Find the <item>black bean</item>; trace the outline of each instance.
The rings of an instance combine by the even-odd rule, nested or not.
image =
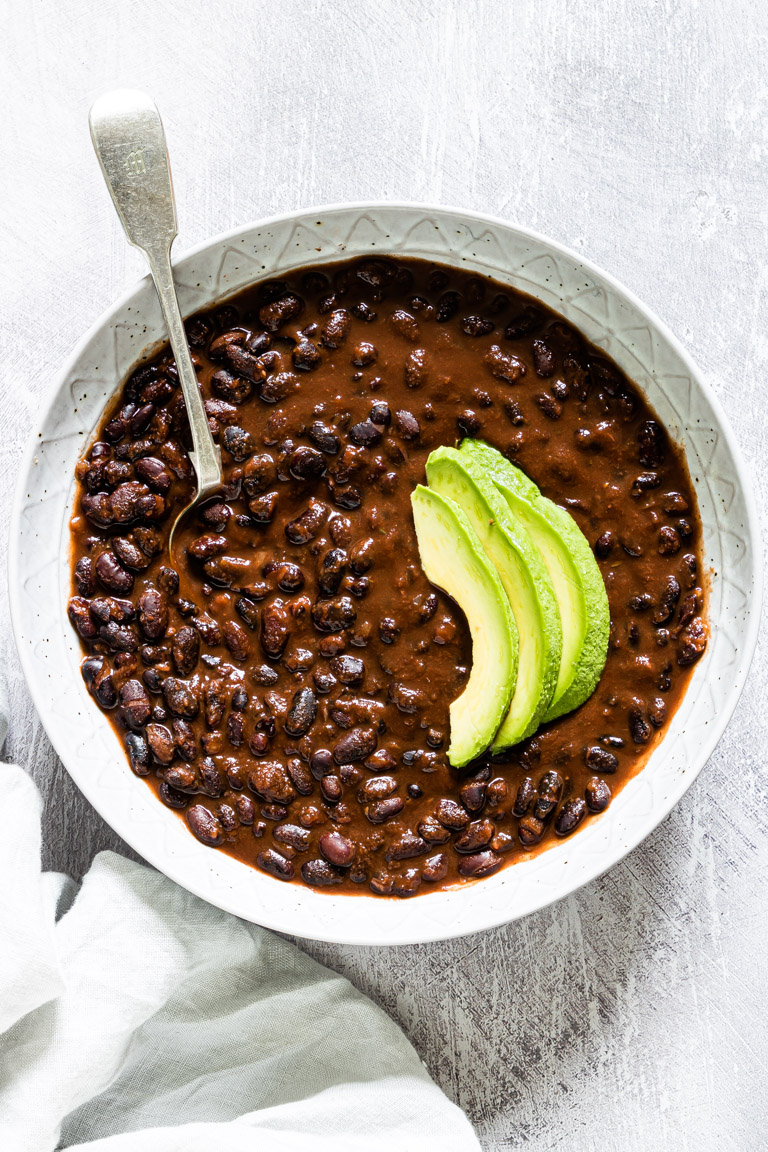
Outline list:
[[[648,471],[640,474],[634,480],[630,493],[634,497],[639,497],[644,493],[660,486],[661,482],[661,477],[656,471]]]
[[[382,427],[388,427],[391,421],[391,414],[389,406],[387,402],[383,400],[373,400],[369,419],[375,424]]]
[[[472,855],[464,856],[459,860],[458,869],[460,875],[469,878],[480,878],[491,874],[497,870],[503,862],[501,857],[490,848]]]
[[[185,808],[189,801],[189,797],[176,789],[165,781],[161,783],[158,791],[160,799],[170,808],[178,810]]]
[[[291,736],[301,736],[307,733],[313,724],[317,714],[318,703],[317,698],[311,688],[303,687],[296,692],[285,720],[285,729]]]
[[[345,595],[324,601],[318,601],[313,604],[311,612],[314,625],[320,632],[337,633],[354,625],[357,616],[357,612],[351,599]]]
[[[657,728],[662,727],[666,717],[667,708],[666,703],[661,697],[657,697],[648,705],[648,713],[651,724]]]
[[[548,344],[542,339],[535,339],[532,344],[532,354],[534,369],[537,375],[542,378],[547,378],[553,375],[555,371],[556,365],[554,353]]]
[[[277,480],[277,472],[274,459],[267,453],[252,456],[243,470],[243,479],[242,486],[247,497],[255,497],[265,492]]]
[[[358,791],[358,799],[363,803],[372,800],[376,800],[385,798],[397,791],[398,785],[394,777],[386,775],[372,777],[366,781]]]
[[[429,844],[421,836],[407,830],[388,845],[384,858],[389,862],[411,859],[426,853],[429,849]]]
[[[548,394],[539,394],[534,398],[536,403],[546,417],[550,420],[555,421],[559,420],[562,415],[562,405],[552,396]]]
[[[613,753],[598,745],[594,745],[585,749],[584,754],[584,761],[587,767],[594,771],[611,774],[615,773],[619,766],[618,758]]]
[[[187,719],[194,719],[199,713],[199,701],[191,686],[182,680],[172,677],[167,677],[164,681],[162,687],[163,697],[166,705],[172,714]]]
[[[200,790],[207,796],[213,798],[219,797],[223,794],[224,788],[224,781],[221,773],[211,758],[207,755],[202,761],[199,768],[200,774]]]
[[[261,356],[257,354],[257,349],[253,347],[249,349],[241,347],[235,342],[230,342],[223,349],[223,355],[228,367],[236,376],[241,377],[258,384],[263,381],[266,368]]]
[[[317,858],[303,863],[301,867],[301,875],[306,883],[318,887],[326,887],[341,883],[342,877],[335,869],[324,860]]]
[[[490,806],[495,807],[506,799],[508,794],[508,787],[506,781],[500,777],[496,777],[489,782],[487,788],[487,799]]]
[[[275,660],[280,658],[287,643],[290,635],[290,615],[287,608],[280,599],[275,599],[261,611],[261,645],[268,656]]]
[[[348,435],[351,442],[357,445],[367,447],[373,446],[381,439],[382,435],[381,429],[369,419],[352,426],[349,431]]]
[[[142,571],[148,567],[152,558],[148,556],[128,537],[114,537],[111,542],[112,548],[121,564],[136,571]]]
[[[152,722],[146,726],[146,738],[155,760],[160,764],[167,765],[171,763],[175,754],[175,744],[170,730],[162,724]]]
[[[442,844],[447,842],[451,836],[451,830],[440,824],[435,817],[430,816],[419,822],[417,830],[419,834],[423,839],[431,844]]]
[[[562,805],[555,819],[554,828],[557,835],[566,836],[572,833],[583,820],[587,812],[587,806],[584,799],[580,797],[572,797]]]
[[[379,624],[379,636],[382,642],[388,645],[394,644],[398,638],[401,631],[394,618],[390,617],[384,617]]]
[[[129,732],[125,739],[126,746],[128,750],[131,768],[138,776],[147,776],[150,771],[150,750],[145,737],[135,732]]]
[[[341,445],[341,441],[339,437],[332,428],[320,421],[315,421],[311,426],[308,433],[309,437],[317,447],[323,452],[329,455],[335,455],[340,451]]]
[[[659,539],[658,550],[660,555],[672,555],[676,553],[680,550],[682,542],[678,532],[673,526],[662,526],[659,532]]]
[[[637,433],[639,462],[644,466],[650,468],[657,468],[665,456],[665,435],[662,427],[656,420],[648,419],[640,427]]]
[[[517,401],[510,400],[505,403],[504,408],[506,416],[514,426],[520,426],[526,423],[521,408]]]
[[[550,770],[543,775],[538,786],[538,796],[534,809],[534,816],[538,819],[544,821],[549,817],[556,806],[562,793],[564,782],[558,771]]]
[[[529,334],[542,323],[543,313],[534,305],[524,306],[520,313],[508,324],[505,330],[505,337],[511,340],[518,339]]]
[[[68,614],[70,621],[83,640],[94,640],[98,634],[98,628],[89,611],[89,603],[84,597],[71,597],[68,603]]]
[[[253,437],[244,429],[237,426],[230,426],[225,429],[222,444],[223,448],[238,462],[244,461],[253,451]]]
[[[361,683],[365,675],[365,666],[363,660],[347,655],[342,655],[332,658],[329,665],[333,674],[341,683],[349,685]]]
[[[421,387],[427,382],[426,353],[424,349],[415,349],[409,355],[406,360],[404,370],[404,378],[406,386],[411,389],[416,389]]]
[[[659,604],[652,617],[653,623],[658,626],[667,623],[673,616],[681,594],[681,589],[676,577],[669,575],[659,600]]]
[[[459,794],[461,802],[468,811],[473,812],[478,812],[482,810],[486,799],[487,786],[483,781],[474,780],[466,782],[460,789]]]
[[[151,488],[164,495],[171,489],[171,477],[163,461],[154,457],[142,457],[136,461],[134,466],[136,474]]]
[[[254,824],[255,816],[255,806],[251,798],[245,795],[238,795],[235,801],[235,805],[240,823],[246,826],[250,826]]]
[[[308,371],[312,370],[318,367],[322,360],[322,357],[317,345],[305,337],[301,337],[298,341],[292,353],[292,361],[294,366],[297,370]]]
[[[172,645],[172,657],[179,677],[188,677],[196,667],[200,656],[200,634],[193,626],[183,625],[174,637]]]
[[[294,824],[281,824],[274,828],[272,833],[273,839],[280,843],[288,845],[298,851],[305,851],[309,847],[310,835],[310,831]]]
[[[390,319],[392,326],[399,334],[409,341],[414,342],[419,339],[420,329],[418,321],[409,313],[402,309],[397,309],[392,314]]]
[[[259,318],[262,325],[270,332],[277,332],[281,326],[297,318],[303,310],[303,301],[293,293],[287,293],[278,299],[266,304],[260,309]]]
[[[117,559],[111,551],[100,553],[95,563],[95,571],[99,581],[108,591],[123,595],[130,593],[134,583],[134,577]]]
[[[376,362],[378,355],[378,351],[374,345],[366,341],[362,341],[355,347],[352,357],[352,363],[358,367],[366,367]]]
[[[455,801],[447,798],[439,800],[436,811],[436,816],[441,825],[453,831],[460,831],[468,825],[470,818],[466,810]]]
[[[354,842],[335,830],[321,836],[318,843],[319,849],[328,862],[337,867],[344,868],[351,866],[355,856],[356,846]]]
[[[314,539],[320,531],[326,519],[328,510],[325,504],[311,497],[308,507],[297,517],[293,520],[288,522],[285,527],[285,535],[292,544],[304,544]]]
[[[162,592],[153,587],[149,587],[140,596],[138,602],[138,615],[139,627],[147,640],[155,641],[164,637],[168,624],[168,609],[166,599]]]
[[[333,752],[333,757],[336,763],[340,765],[364,761],[375,750],[377,743],[377,734],[375,729],[371,727],[353,727],[342,736],[335,746]]]
[[[299,566],[288,561],[269,561],[262,570],[262,574],[265,578],[276,577],[278,587],[283,590],[291,592],[300,590],[304,584],[304,576]]]
[[[707,633],[706,626],[701,617],[697,616],[682,630],[679,637],[677,659],[678,664],[683,667],[689,666],[697,661],[704,653],[707,643]]]
[[[606,747],[611,748],[621,748],[625,746],[625,742],[623,738],[615,735],[606,734],[599,737],[600,743]]]
[[[496,830],[494,824],[487,819],[473,821],[468,824],[464,830],[459,833],[454,842],[453,846],[456,852],[463,854],[471,854],[487,846],[493,838]]]
[[[521,842],[524,847],[532,847],[540,841],[543,835],[545,828],[544,822],[533,815],[526,815],[520,821],[518,828],[518,834]]]
[[[448,871],[448,859],[445,853],[439,852],[427,858],[422,869],[421,875],[423,880],[431,883],[435,883],[444,879]]]
[[[259,762],[248,772],[248,781],[249,787],[268,803],[277,804],[288,804],[295,795],[295,790],[285,767],[280,761],[264,760]]]
[[[333,805],[337,804],[342,798],[343,790],[340,777],[334,774],[330,774],[322,777],[320,784],[320,788],[323,798],[329,803]]]
[[[382,823],[399,813],[404,808],[405,800],[399,797],[393,796],[382,800],[375,801],[365,807],[364,811],[367,818],[371,823]]]
[[[326,470],[326,462],[321,451],[305,445],[301,445],[292,452],[288,462],[289,472],[292,477],[301,481],[308,481],[316,479],[323,475]]]
[[[174,718],[171,725],[177,752],[183,760],[190,762],[197,758],[197,744],[195,730],[189,722],[181,718]],[[166,777],[176,787],[182,787],[176,781]]]
[[[346,341],[351,321],[349,313],[344,309],[335,309],[328,317],[321,331],[321,341],[327,348],[336,349]]]
[[[408,897],[414,895],[419,889],[421,882],[421,871],[417,868],[410,868],[398,873],[393,874],[392,879],[392,894],[402,897]]]
[[[102,708],[108,709],[114,707],[117,703],[117,695],[112,674],[108,664],[102,656],[88,657],[81,665],[81,674],[88,688],[98,701]]]
[[[493,322],[476,315],[471,315],[463,318],[461,325],[463,331],[467,336],[476,337],[486,335],[493,331],[495,326]]]
[[[422,690],[409,688],[398,681],[391,681],[388,690],[388,697],[396,706],[401,713],[412,714],[418,711],[424,700],[424,694]]]
[[[628,713],[628,722],[630,734],[634,742],[638,744],[646,744],[650,739],[653,732],[643,705],[641,701],[635,701]]]
[[[464,436],[471,437],[475,437],[481,429],[481,423],[474,411],[467,409],[457,419],[457,425],[460,433]]]
[[[278,879],[288,881],[292,879],[295,872],[293,863],[282,854],[271,848],[259,853],[256,858],[257,865],[263,870]]]
[[[526,370],[525,365],[517,356],[503,351],[499,345],[493,344],[484,357],[484,363],[490,371],[492,376],[506,383],[514,384],[525,375]]]
[[[258,608],[254,601],[246,597],[242,596],[235,601],[235,609],[241,618],[251,630],[255,630],[258,626],[259,618]]]
[[[312,778],[309,770],[302,760],[296,757],[289,759],[286,765],[286,770],[291,781],[297,792],[301,795],[310,795],[313,791]]]
[[[611,790],[608,783],[598,777],[592,777],[587,783],[585,791],[586,804],[590,811],[597,813],[604,811],[610,803],[612,796]]]
[[[96,581],[93,561],[90,557],[84,556],[77,561],[74,572],[74,578],[78,593],[82,597],[88,598],[94,596],[96,589]]]
[[[151,707],[148,695],[144,686],[141,681],[134,679],[129,679],[121,687],[119,691],[120,717],[125,726],[131,729],[138,730],[142,728],[150,718],[151,712]]]
[[[337,506],[346,509],[353,510],[359,508],[362,502],[362,492],[360,488],[355,485],[349,484],[345,486],[339,487],[330,482],[329,487],[330,494],[333,501]]]
[[[234,375],[225,369],[220,369],[211,376],[211,387],[215,393],[230,404],[239,405],[245,402],[253,392],[253,381],[244,376]]]
[[[175,569],[165,566],[160,568],[157,577],[157,583],[162,592],[169,596],[175,595],[179,589],[179,576]]]
[[[241,714],[237,712],[232,712],[228,718],[226,728],[227,738],[232,745],[239,748],[244,742],[245,735],[243,718]]]

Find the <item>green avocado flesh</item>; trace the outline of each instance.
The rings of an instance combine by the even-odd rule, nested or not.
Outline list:
[[[466,616],[472,640],[472,669],[464,691],[450,706],[451,741],[447,759],[454,767],[462,767],[486,749],[493,739],[508,709],[517,678],[518,639],[515,621],[498,573],[488,558],[467,517],[454,501],[420,485],[410,494],[422,567],[428,579],[454,599]]]
[[[442,446],[430,454],[426,468],[430,490],[457,503],[471,525],[479,545],[495,567],[512,610],[519,637],[519,660],[517,678],[508,709],[492,741],[492,751],[499,751],[518,742],[534,732],[542,722],[550,706],[561,666],[562,632],[557,599],[546,565],[526,527],[510,508],[490,477],[486,467],[478,465],[468,453]]]
[[[593,693],[606,662],[610,619],[607,595],[600,571],[588,542],[569,513],[542,495],[534,482],[493,448],[480,441],[464,440],[460,452],[491,478],[514,516],[524,525],[546,565],[557,600],[562,626],[562,652],[556,687],[543,721],[552,720],[576,708]]]

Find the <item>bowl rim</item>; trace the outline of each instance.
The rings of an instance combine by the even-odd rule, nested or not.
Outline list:
[[[629,302],[671,347],[709,403],[732,460],[745,508],[744,532],[750,543],[753,608],[745,625],[740,657],[727,706],[719,711],[698,749],[696,765],[681,773],[662,801],[654,805],[640,832],[606,860],[599,859],[574,880],[567,870],[557,891],[545,894],[533,906],[499,911],[480,927],[476,924],[455,931],[447,930],[377,936],[356,934],[353,920],[349,932],[328,934],[310,923],[299,933],[267,914],[257,922],[276,931],[287,932],[308,939],[361,946],[398,946],[460,937],[500,926],[549,907],[601,876],[619,863],[658,827],[705,767],[730,722],[749,674],[758,638],[763,594],[763,572],[757,559],[760,525],[751,473],[719,400],[686,348],[661,318],[613,275],[572,248],[536,230],[492,214],[445,204],[381,199],[337,202],[299,208],[247,222],[216,234],[184,251],[173,261],[174,266],[253,232],[304,218],[343,212],[387,210],[399,212],[450,214],[472,223],[511,230],[584,268]],[[34,460],[41,423],[91,340],[103,329],[114,322],[151,279],[147,273],[125,290],[111,306],[104,310],[77,341],[41,399],[39,412],[21,455],[10,516],[8,563],[9,599],[13,636],[26,685],[47,736],[66,769],[67,760],[47,722],[48,707],[36,678],[29,646],[25,644],[24,615],[20,599],[20,533],[25,481]],[[74,783],[109,826],[145,860],[191,893],[237,916],[244,916],[236,898],[218,891],[214,900],[164,862],[162,845],[148,852],[144,843],[137,849],[128,829],[116,828],[111,816],[105,815],[98,785],[86,787],[77,778]],[[210,307],[243,290],[238,288],[211,299]],[[647,771],[650,757],[633,779]],[[397,254],[378,249],[382,258]],[[355,895],[344,895],[353,908]],[[472,886],[453,890],[471,892]]]

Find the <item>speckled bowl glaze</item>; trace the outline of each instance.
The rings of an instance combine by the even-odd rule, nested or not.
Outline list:
[[[432,259],[489,275],[541,299],[608,352],[640,387],[675,439],[684,445],[699,501],[710,580],[711,642],[664,737],[641,772],[623,788],[603,817],[591,820],[575,837],[479,882],[406,900],[345,896],[284,884],[196,841],[184,825],[131,772],[117,736],[87,692],[79,672],[80,648],[65,612],[69,592],[68,527],[74,495],[74,468],[110,397],[145,350],[164,337],[159,305],[147,277],[112,307],[76,347],[57,380],[22,461],[12,523],[10,574],[12,617],[23,669],[44,727],[70,774],[103,818],[149,862],[198,896],[247,920],[303,937],[368,945],[424,942],[462,935],[519,918],[569,894],[615,864],[658,825],[702,769],[729,721],[743,686],[756,641],[761,594],[757,523],[749,479],[719,404],[680,343],[632,294],[582,257],[541,236],[499,220],[464,211],[405,204],[361,204],[329,207],[283,215],[221,235],[186,255],[175,267],[184,314],[202,309],[254,282],[298,267],[375,252]]]

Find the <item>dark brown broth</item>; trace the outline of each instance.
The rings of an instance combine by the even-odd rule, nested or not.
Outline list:
[[[692,659],[704,649],[705,628],[679,617],[702,612],[701,535],[694,493],[681,452],[671,445],[643,398],[616,366],[552,311],[498,283],[424,262],[368,260],[293,274],[278,286],[256,285],[205,317],[187,321],[215,434],[221,443],[232,512],[224,529],[225,555],[249,562],[234,583],[252,588],[257,618],[283,605],[291,634],[281,658],[272,660],[236,606],[242,593],[222,587],[221,565],[186,557],[177,596],[168,596],[169,628],[150,654],[134,621],[84,639],[104,663],[96,678],[110,677],[114,691],[153,668],[158,683],[172,676],[187,682],[201,706],[189,733],[177,724],[173,765],[153,764],[145,779],[175,807],[207,807],[222,849],[253,865],[299,876],[303,862],[322,859],[319,838],[334,831],[356,844],[353,866],[318,870],[339,891],[408,894],[468,881],[457,869],[480,875],[554,843],[563,802],[579,800],[597,775],[614,795],[648,758],[686,689]],[[457,772],[446,761],[449,704],[461,691],[471,664],[471,646],[464,615],[421,573],[409,501],[430,451],[465,434],[480,436],[508,455],[554,500],[568,508],[591,543],[610,540],[598,555],[611,606],[611,644],[603,677],[591,700],[507,753]],[[80,466],[81,490],[107,491],[136,478],[133,457],[159,459],[172,482],[156,527],[164,541],[177,508],[189,498],[186,419],[167,348],[130,378],[123,396],[105,416],[98,435],[129,468],[114,484]],[[375,733],[377,747],[390,750],[394,767],[334,766],[342,798],[324,797],[306,764],[317,749],[334,749],[349,724]],[[349,557],[368,539],[372,562],[347,563],[337,595],[346,595],[357,617],[334,641],[313,622],[313,606],[334,600],[318,588],[318,571],[328,550],[341,546]],[[473,854],[453,849],[459,832],[426,850],[417,833],[442,799],[459,800],[461,786],[474,783],[464,796],[480,840],[492,829],[493,844]],[[551,770],[562,779],[562,795],[538,842],[521,843],[514,798],[526,776],[535,785]],[[72,522],[74,560],[96,557],[116,537],[130,540],[134,525],[95,527],[78,511]],[[265,490],[277,494],[272,522],[257,524],[264,493],[243,493],[243,470],[253,455],[269,453],[280,475]],[[363,682],[319,692],[314,672],[329,673],[337,640],[340,652],[364,662]],[[293,738],[285,730],[286,711],[296,693],[307,687],[318,700],[317,717],[306,736]],[[359,789],[381,775],[392,776],[403,808],[375,824],[376,800],[358,799]],[[285,531],[314,498],[327,508],[314,539],[294,544]],[[266,378],[245,401],[222,409],[221,397],[246,390],[243,374],[266,352]],[[350,447],[350,438],[369,436],[371,404],[386,401],[393,419],[375,444]],[[134,576],[130,599],[157,585],[163,551]],[[317,420],[336,430],[341,452],[320,454],[309,430]],[[128,414],[137,430],[117,438],[127,396],[140,408],[148,395],[158,397],[149,415]],[[300,567],[301,588],[276,588],[280,573],[263,571],[275,559]],[[256,348],[248,359],[209,342],[234,329]],[[597,773],[585,764],[585,750],[595,746],[618,759],[617,771]],[[187,670],[181,628],[203,631],[200,658]],[[223,716],[205,721],[205,686],[222,682]],[[670,577],[681,592],[668,621],[653,623]],[[179,535],[177,563],[189,545],[214,529],[192,520]],[[424,863],[443,852],[446,875],[430,883],[421,873]],[[278,323],[281,304],[291,292],[302,301],[301,313]],[[150,700],[165,727],[174,719],[166,699],[155,691]],[[278,675],[274,685],[257,684],[252,669],[264,664]],[[323,467],[326,473],[301,480],[289,474],[297,469]],[[211,377],[224,369],[235,379],[215,392]],[[125,707],[110,712],[121,739],[125,734]],[[230,650],[216,635],[214,623],[231,634]],[[196,657],[189,631],[183,633],[189,659]],[[179,652],[163,653],[174,632]],[[276,329],[266,338],[259,315]],[[301,331],[305,348],[293,353]],[[293,784],[284,772],[292,760]]]

